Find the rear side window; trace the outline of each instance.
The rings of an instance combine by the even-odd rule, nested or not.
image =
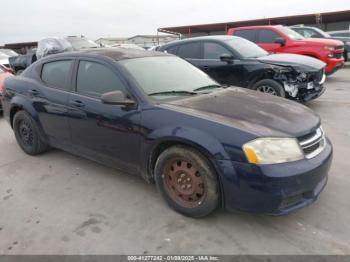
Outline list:
[[[104,65],[95,62],[85,61],[80,61],[79,65],[77,77],[77,92],[81,94],[89,96],[98,97],[105,93],[119,90],[125,93],[125,89],[123,84],[119,78],[111,69]]]
[[[234,36],[236,36],[241,37],[253,42],[256,42],[256,31],[254,30],[239,30],[234,32]]]
[[[349,37],[350,37],[350,32],[346,33],[348,32],[340,32],[338,33],[332,33],[329,35],[334,36]]]
[[[281,36],[275,32],[269,29],[260,29],[262,30],[258,30],[258,43],[275,43],[276,38],[280,38]]]
[[[293,28],[293,30],[297,32],[306,38],[323,38],[323,36],[316,31],[311,29],[297,29]]]
[[[224,54],[231,54],[231,52],[227,49],[221,45],[216,43],[210,42],[205,42],[204,45],[204,59],[211,59],[220,60],[220,56]]]
[[[181,58],[200,59],[201,57],[200,43],[187,43],[189,44],[184,44],[178,47],[178,51],[177,55],[181,57]]]
[[[72,66],[72,60],[65,60],[63,61],[59,61],[51,62],[44,64],[42,69],[41,76],[42,81],[48,85],[56,88],[64,90],[69,91],[70,89],[69,79]]]

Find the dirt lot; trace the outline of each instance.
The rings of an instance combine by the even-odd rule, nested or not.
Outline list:
[[[285,217],[275,217],[220,210],[210,217],[198,220],[186,218],[170,210],[159,197],[154,186],[147,184],[141,179],[125,175],[87,160],[76,157],[61,151],[55,150],[38,157],[31,157],[24,154],[17,145],[12,132],[6,121],[0,117],[0,254],[160,254],[165,253],[180,254],[350,254],[350,160],[345,160],[350,154],[350,65],[327,80],[328,89],[322,97],[308,105],[322,117],[324,128],[333,142],[335,151],[333,164],[328,185],[318,201],[311,206]]]

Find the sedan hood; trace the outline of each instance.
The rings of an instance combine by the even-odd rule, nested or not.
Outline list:
[[[174,101],[163,104],[165,107],[188,114],[203,118],[249,132],[257,136],[274,137],[298,137],[309,133],[319,126],[320,120],[318,116],[312,111],[303,105],[274,96],[257,92],[252,90],[235,87],[223,89],[206,94]]]
[[[272,54],[267,56],[261,57],[257,59],[260,62],[273,65],[284,66],[291,66],[295,69],[304,72],[317,72],[324,68],[326,65],[325,63],[317,59],[310,57],[301,55],[291,54]]]
[[[9,63],[9,59],[7,58],[2,58],[4,59],[1,58],[0,60],[0,64],[4,65],[8,65]]]

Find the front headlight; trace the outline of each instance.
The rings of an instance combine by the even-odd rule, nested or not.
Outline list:
[[[253,164],[275,164],[295,161],[299,160],[304,159],[304,155],[302,150],[299,145],[297,139],[291,138],[259,138],[243,145],[243,150],[249,162]]]
[[[326,46],[323,48],[330,51],[334,51],[336,48],[333,46]]]
[[[274,66],[271,68],[276,72],[280,74],[283,74],[292,72],[294,70],[290,67]]]

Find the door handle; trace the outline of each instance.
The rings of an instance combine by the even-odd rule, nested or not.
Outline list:
[[[210,69],[209,66],[203,66],[204,70],[209,70]]]
[[[72,100],[74,101],[70,101],[70,104],[76,107],[84,107],[85,105],[82,101],[78,100]]]
[[[32,96],[38,96],[40,93],[38,90],[34,89],[30,89],[29,92]]]

